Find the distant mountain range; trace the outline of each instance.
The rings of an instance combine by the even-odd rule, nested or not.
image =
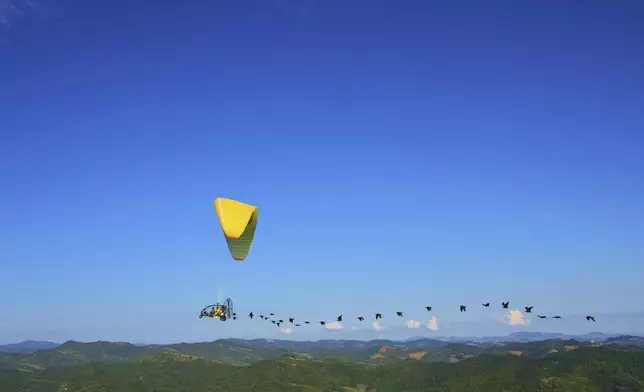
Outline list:
[[[4,345],[0,345],[0,351],[4,352],[15,353],[32,353],[41,350],[53,349],[59,346],[59,343],[55,343],[46,341],[38,341],[28,340],[22,342]]]
[[[557,339],[562,340],[571,339],[583,342],[605,342],[611,339],[623,340],[623,336],[630,337],[635,341],[644,338],[630,335],[608,334],[597,332],[581,335],[572,335],[557,333],[525,332],[516,332],[505,336],[477,337],[438,337],[430,339],[426,337],[412,337],[401,342],[404,343],[411,343],[415,341],[429,341],[463,343],[469,342],[478,343],[528,342]],[[355,348],[398,343],[400,341],[388,340],[372,340],[368,341],[356,340],[334,340],[300,341],[265,339],[243,339],[231,338],[226,340],[257,347],[293,349],[307,348],[313,345],[329,348],[338,347],[344,347],[348,344]],[[0,352],[17,353],[33,353],[37,351],[57,348],[61,343],[28,340],[23,342],[0,345]],[[138,347],[150,346],[150,344],[142,343],[131,343]]]
[[[557,333],[525,332],[517,332],[504,336],[480,337],[452,337],[444,338],[442,340],[458,342],[468,341],[477,342],[523,342],[538,341],[552,339],[572,339],[580,341],[589,342],[593,341],[600,342],[616,337],[621,336],[620,334],[606,334],[599,332],[595,332],[582,335],[576,335]]]
[[[453,341],[423,338],[403,342],[383,339],[367,341],[353,340],[333,340],[301,341],[262,339],[222,339],[212,342],[160,345],[156,344],[141,346],[123,342],[109,342],[103,341],[87,343],[69,341],[59,345],[51,342],[37,342],[31,341],[0,347],[0,369],[14,369],[24,371],[39,371],[52,366],[71,366],[96,362],[112,363],[150,358],[166,358],[182,360],[192,360],[197,359],[235,365],[247,365],[265,360],[273,360],[286,355],[294,358],[324,360],[333,358],[362,364],[385,364],[398,362],[405,359],[413,359],[423,362],[457,362],[483,354],[540,357],[558,352],[564,352],[583,347],[601,346],[606,347],[644,347],[644,337],[632,336],[622,336],[612,337],[598,333],[582,336],[575,339],[563,335],[541,334],[521,332],[499,339]]]

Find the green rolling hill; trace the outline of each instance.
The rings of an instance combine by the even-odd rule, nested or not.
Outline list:
[[[226,364],[243,366],[265,360],[276,359],[286,354],[298,358],[317,360],[334,358],[352,362],[375,365],[382,364],[391,364],[408,359],[424,362],[439,362],[454,363],[483,354],[541,357],[554,353],[571,351],[581,347],[602,345],[613,347],[637,347],[639,341],[631,336],[620,340],[612,339],[602,343],[595,343],[572,340],[562,340],[556,339],[532,342],[481,343],[465,342],[458,343],[426,339],[403,342],[385,340],[363,341],[340,340],[336,341],[326,340],[314,342],[279,341],[261,339],[249,341],[234,339],[223,339],[212,342],[141,346],[120,342],[107,342],[103,341],[88,343],[70,341],[53,348],[27,353],[15,353],[0,352],[0,369],[14,369],[24,371],[38,371],[55,366],[73,366],[95,362],[114,363],[122,361],[141,360],[163,354],[190,357]]]
[[[253,391],[270,392],[277,391],[410,392],[437,392],[548,391],[587,392],[616,391],[631,392],[644,391],[644,350],[629,348],[620,349],[589,346],[539,357],[483,354],[455,363],[441,362],[426,362],[410,359],[390,364],[370,365],[333,359],[319,360],[304,359],[295,355],[285,355],[276,359],[259,361],[247,366],[237,366],[170,351],[153,354],[141,359],[116,362],[91,362],[73,366],[55,366],[40,371],[0,370],[0,390],[5,391],[36,392],[62,391],[87,392],[126,392],[151,391],[162,392],[199,391],[238,392]]]

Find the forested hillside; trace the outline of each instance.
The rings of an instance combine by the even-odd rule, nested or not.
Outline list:
[[[320,360],[306,359],[290,353],[276,359],[259,361],[247,366],[220,363],[195,356],[166,352],[135,360],[124,360],[116,363],[94,362],[73,366],[55,366],[39,371],[0,370],[0,390],[5,391],[38,392],[63,391],[103,392],[176,391],[225,391],[236,392],[255,391],[270,392],[274,391],[413,392],[568,391],[572,392],[617,391],[631,392],[644,391],[644,350],[629,348],[621,349],[589,346],[552,354],[542,357],[484,354],[455,363],[441,362],[426,362],[409,359],[390,364],[371,365],[332,359]]]

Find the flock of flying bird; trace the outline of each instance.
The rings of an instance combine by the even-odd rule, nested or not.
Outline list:
[[[218,198],[213,201],[230,253],[234,260],[243,261],[247,256],[253,240],[257,223],[257,207],[234,200],[225,198]],[[222,314],[218,303],[211,315],[203,310],[200,316],[217,317],[223,321],[227,320],[233,306],[228,307]],[[283,319],[275,319],[273,312],[267,315],[262,314],[258,316],[263,320],[267,320],[278,326],[285,322]],[[288,322],[297,327],[302,325],[295,322],[295,318],[287,318]],[[533,306],[525,306],[525,313],[532,313]],[[467,306],[460,304],[460,312],[467,312]],[[502,302],[503,309],[509,309],[509,302]],[[383,315],[375,312],[375,320],[382,319]],[[586,315],[586,320],[595,322],[595,317]],[[344,319],[341,314],[335,321],[339,322]],[[432,306],[425,306],[426,311],[432,311]],[[395,312],[398,317],[403,317],[403,312]],[[328,321],[319,321],[320,325],[325,326]],[[357,319],[362,322],[366,319],[360,315]],[[232,319],[236,321],[237,315],[232,312]],[[489,307],[491,303],[483,303],[482,307]],[[542,320],[549,316],[536,315]],[[561,316],[550,316],[554,319],[561,319]],[[248,316],[252,319],[254,315],[252,311]],[[304,324],[310,324],[310,321],[303,321]],[[223,219],[227,215],[230,219]],[[228,298],[228,303],[232,305]]]
[[[260,314],[259,317],[263,320],[269,321],[279,327],[286,321],[283,319],[276,319],[274,313],[269,313],[268,315]],[[541,319],[551,318],[554,319],[562,319],[562,316],[546,316],[537,314],[536,316]],[[295,327],[299,327],[302,325],[295,322],[295,318],[291,317],[286,320]],[[525,306],[524,309],[525,313],[532,313],[533,306]],[[510,301],[506,302],[502,302],[501,305],[503,309],[509,309]],[[459,312],[467,312],[467,305],[460,305]],[[383,318],[383,313],[375,313],[375,320],[379,320]],[[586,320],[589,321],[596,322],[594,316],[585,316]],[[343,315],[339,315],[335,321],[338,322],[343,322]],[[430,313],[433,309],[432,306],[425,306],[425,310]],[[251,312],[247,315],[251,319],[255,318],[255,313]],[[323,326],[327,325],[328,321],[319,321],[319,325]],[[397,311],[396,316],[403,318],[403,312]],[[362,316],[358,316],[356,319],[362,322],[366,319]],[[490,307],[490,302],[481,304],[484,307]],[[233,320],[237,320],[237,314],[233,312]],[[304,324],[311,324],[311,321],[303,321]]]

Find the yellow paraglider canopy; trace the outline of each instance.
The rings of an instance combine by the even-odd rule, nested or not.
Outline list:
[[[254,206],[230,199],[224,198],[216,198],[214,202],[218,217],[232,257],[237,261],[243,261],[248,255],[254,236],[256,228],[258,216],[258,208]]]

